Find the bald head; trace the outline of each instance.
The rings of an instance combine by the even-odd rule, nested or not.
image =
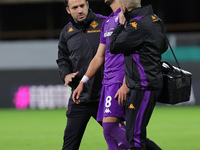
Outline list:
[[[129,11],[136,8],[141,7],[141,0],[119,0],[120,3],[123,8],[124,9]]]

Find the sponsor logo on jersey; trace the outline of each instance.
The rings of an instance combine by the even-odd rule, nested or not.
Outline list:
[[[104,37],[108,37],[112,35],[113,32],[109,32],[107,30],[104,34]]]
[[[98,25],[99,24],[95,21],[93,21],[90,25],[95,29]]]
[[[104,37],[110,37],[112,35],[114,28],[110,28],[109,30],[104,33]]]
[[[130,104],[129,108],[131,109],[135,109],[134,105],[132,104]]]
[[[70,27],[67,33],[74,31],[75,30],[71,27]]]
[[[135,22],[131,22],[133,23],[129,23],[133,26],[133,29],[134,27],[136,31],[137,29],[137,23]]]
[[[152,15],[151,17],[152,17],[153,22],[157,22],[159,19],[155,16]]]
[[[95,33],[100,32],[100,29],[96,30],[88,30],[87,33]]]

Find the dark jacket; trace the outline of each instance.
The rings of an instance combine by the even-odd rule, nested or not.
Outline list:
[[[149,90],[162,88],[163,81],[163,77],[161,69],[161,65],[160,62],[162,53],[167,50],[167,42],[165,36],[165,30],[163,25],[161,21],[153,12],[151,5],[138,8],[124,14],[128,23],[126,27],[120,24],[116,27],[111,37],[109,48],[110,52],[114,54],[119,53],[124,53],[125,57],[125,74],[127,86],[130,88],[149,89]]]
[[[95,14],[89,9],[88,15],[84,21],[80,23],[75,23],[73,19],[62,29],[60,36],[58,47],[58,56],[57,63],[59,68],[59,72],[62,80],[64,81],[65,76],[68,74],[74,73],[78,71],[79,71],[79,74],[74,78],[72,82],[69,83],[69,85],[72,89],[72,92],[78,86],[79,82],[87,70],[88,66],[89,66],[90,62],[96,53],[99,45],[100,39],[100,33],[101,25],[105,18],[104,16],[99,15]],[[84,85],[84,89],[80,96],[80,100],[83,102],[98,101],[100,97],[101,86],[101,82],[103,77],[103,68],[101,68],[96,74],[93,78],[90,79],[88,83]]]

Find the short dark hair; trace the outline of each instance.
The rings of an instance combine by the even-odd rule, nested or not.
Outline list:
[[[67,8],[68,6],[68,0],[64,0],[64,3]]]
[[[64,0],[64,3],[67,8],[68,6],[68,1],[70,0]],[[84,0],[87,1],[89,0]]]

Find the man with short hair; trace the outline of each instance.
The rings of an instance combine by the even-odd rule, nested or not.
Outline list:
[[[119,22],[119,16],[118,16],[121,11],[119,7],[120,7],[119,0],[105,0],[105,3],[109,5],[113,11],[105,21],[103,22],[101,30],[100,44],[97,52],[95,56],[91,62],[88,69],[79,85],[73,94],[73,100],[78,101],[81,93],[84,86],[87,86],[88,83],[86,83],[90,78],[91,80],[93,76],[104,63],[104,77],[102,83],[103,84],[101,94],[97,118],[98,121],[103,121],[102,125],[103,127],[104,137],[106,141],[108,146],[108,150],[122,150],[122,149],[126,150],[130,149],[130,145],[126,139],[125,130],[125,126],[123,122],[125,119],[124,106],[119,105],[118,100],[126,99],[126,94],[129,90],[125,84],[123,84],[124,74],[124,58],[123,54],[114,55],[109,52],[108,47],[111,35],[114,29]]]
[[[89,5],[88,1],[84,0],[65,0],[66,7],[66,11],[71,15],[71,21],[61,30],[60,37],[58,47],[58,56],[57,63],[59,68],[59,72],[65,86],[69,85],[72,89],[72,93],[79,83],[79,82],[86,71],[90,62],[96,53],[99,44],[100,36],[100,31],[102,23],[106,17],[93,13],[91,9],[89,9]],[[64,140],[62,150],[78,150],[80,145],[81,140],[88,122],[92,116],[95,120],[96,119],[100,96],[102,83],[101,83],[103,76],[103,68],[100,68],[96,75],[92,78],[84,88],[79,101],[73,101],[72,96],[70,97],[67,112],[66,111],[67,119],[67,123],[64,135]]]
[[[118,54],[123,53],[125,57],[125,76],[127,85],[130,90],[127,95],[126,110],[126,133],[127,139],[131,145],[131,150],[148,150],[146,138],[146,128],[154,108],[157,100],[161,92],[163,81],[163,77],[161,67],[161,54],[167,50],[167,44],[165,36],[165,30],[163,25],[160,19],[154,14],[151,5],[141,7],[141,0],[120,0],[121,8],[122,12],[120,16],[120,23],[114,30],[112,36],[111,34],[109,49],[112,54]],[[126,20],[127,22],[126,26],[124,25]]]

